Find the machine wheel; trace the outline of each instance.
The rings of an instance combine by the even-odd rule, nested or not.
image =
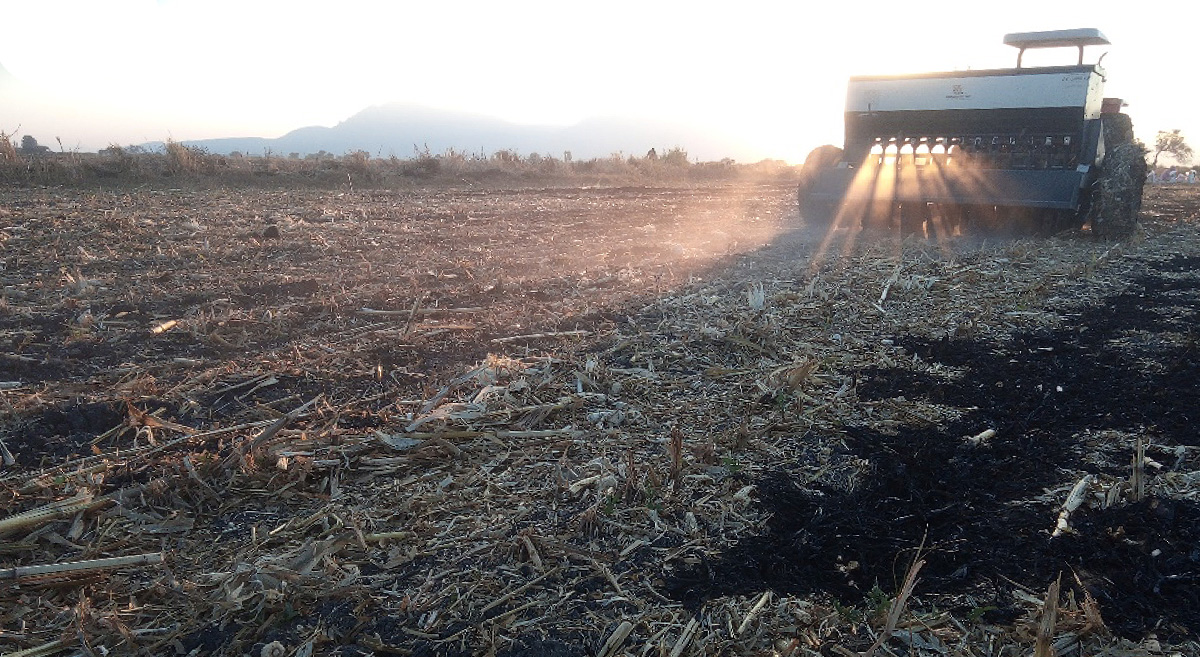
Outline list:
[[[1088,215],[1094,234],[1112,238],[1126,237],[1135,229],[1141,205],[1143,190],[1147,168],[1144,147],[1133,141],[1131,121],[1128,116],[1121,114],[1104,116],[1104,133],[1107,153],[1101,166],[1101,173],[1094,186]]]
[[[826,145],[815,148],[810,152],[801,168],[797,194],[800,215],[808,224],[827,226],[836,218],[837,204],[829,201],[817,201],[809,197],[809,192],[817,180],[822,170],[833,168],[841,160],[843,153],[842,149],[831,145]]]

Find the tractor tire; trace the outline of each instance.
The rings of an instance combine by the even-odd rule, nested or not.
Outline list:
[[[810,152],[801,168],[797,191],[798,208],[801,216],[809,225],[828,226],[836,217],[837,203],[826,201],[817,201],[810,198],[809,193],[819,176],[822,170],[833,168],[841,160],[843,153],[842,149],[831,145],[825,145],[815,148]]]
[[[1126,143],[1134,142],[1134,137],[1131,117],[1125,114],[1117,113],[1104,115],[1102,119],[1102,128],[1104,140],[1109,149]]]
[[[1119,239],[1129,236],[1136,228],[1147,170],[1144,147],[1133,140],[1132,123],[1127,115],[1116,114],[1104,117],[1104,133],[1106,152],[1101,168],[1101,173],[1094,186],[1088,215],[1094,235]]]

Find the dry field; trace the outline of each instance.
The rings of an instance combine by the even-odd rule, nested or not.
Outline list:
[[[796,214],[790,185],[712,184],[681,188],[365,191],[0,188],[0,654],[291,655],[972,655],[1193,655],[1200,651],[1200,365],[1195,332],[1200,296],[1200,191],[1151,187],[1136,238],[1112,244],[1079,232],[1046,239],[927,239],[817,231]]]

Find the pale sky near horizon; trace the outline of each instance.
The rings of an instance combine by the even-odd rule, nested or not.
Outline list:
[[[1085,61],[1092,62],[1106,51],[1107,95],[1125,97],[1139,137],[1151,141],[1157,131],[1179,128],[1200,148],[1200,87],[1192,70],[1200,12],[1195,3],[1061,2],[1018,0],[1004,3],[950,2],[763,2],[715,3],[639,0],[580,3],[538,0],[431,2],[192,0],[0,0],[6,30],[0,42],[0,63],[18,82],[0,98],[0,131],[34,135],[43,144],[88,151],[109,145],[240,136],[276,137],[305,125],[334,125],[370,105],[398,101],[490,115],[520,123],[568,124],[601,115],[688,123],[732,135],[744,146],[739,161],[771,157],[797,162],[815,145],[840,142],[846,78],[854,75],[1012,67],[1017,51],[1000,43],[1007,32],[1097,27],[1113,45],[1088,48]],[[1026,55],[1026,64],[1075,62],[1073,49]]]

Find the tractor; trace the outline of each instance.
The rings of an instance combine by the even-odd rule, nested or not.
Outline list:
[[[1100,30],[1090,28],[1007,34],[1003,42],[1018,49],[1016,68],[850,78],[846,95],[844,145],[815,148],[802,167],[799,191],[800,214],[811,223],[940,235],[974,232],[1014,231],[1052,234],[1089,225],[1095,234],[1120,238],[1136,227],[1146,169],[1144,147],[1134,139],[1131,119],[1122,112],[1123,99],[1103,97],[1105,73],[1099,62],[1084,64],[1084,47],[1110,44]],[[1022,66],[1026,49],[1071,47],[1079,51],[1075,64],[1033,67]]]

